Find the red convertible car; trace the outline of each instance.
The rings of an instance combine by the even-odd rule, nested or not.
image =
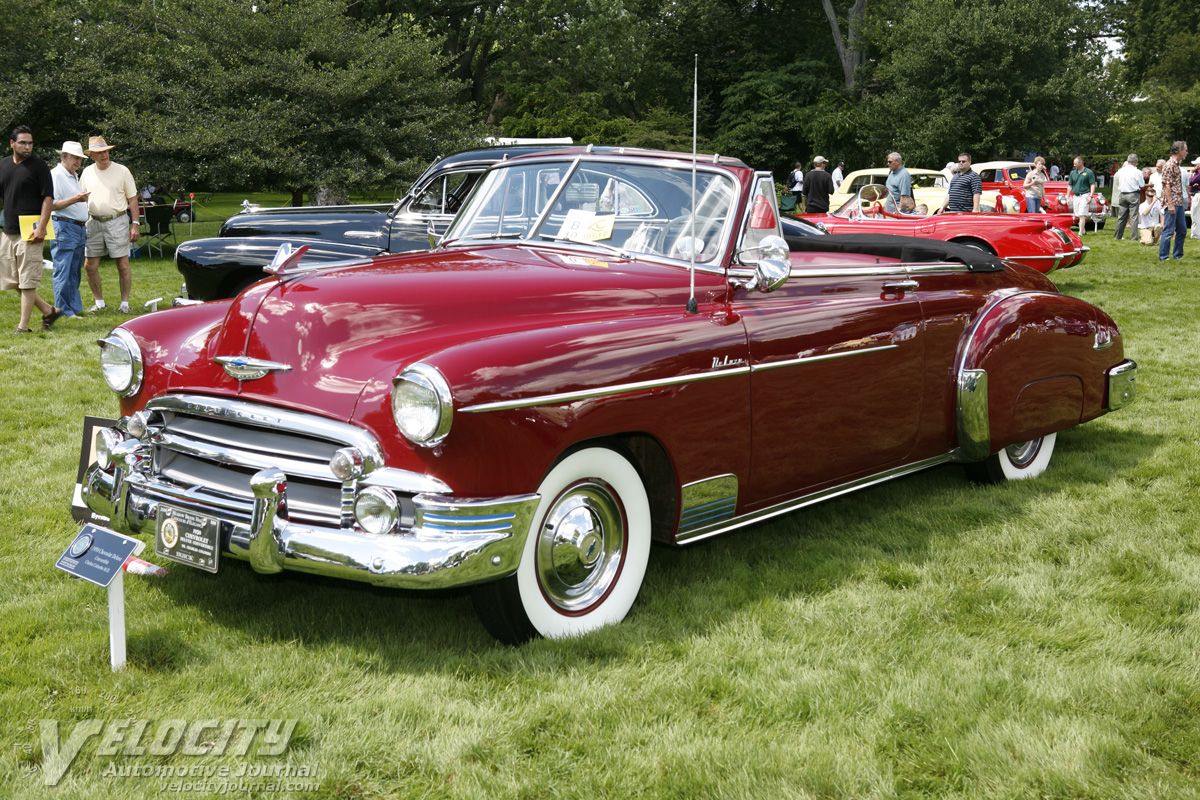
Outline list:
[[[120,403],[120,420],[96,436],[97,460],[85,477],[85,501],[120,531],[152,537],[157,555],[215,573],[242,559],[260,574],[291,570],[406,588],[469,587],[486,628],[503,641],[578,635],[625,618],[642,587],[652,544],[688,545],[863,487],[949,462],[963,462],[978,480],[997,481],[1038,475],[1049,463],[1058,432],[1131,403],[1137,366],[1125,358],[1118,326],[1099,308],[1060,293],[1039,273],[972,248],[898,236],[782,238],[772,177],[727,157],[577,149],[512,159],[490,168],[435,250],[306,267],[283,246],[267,277],[235,298],[154,313],[125,322],[101,341],[101,372]]]
[[[1029,169],[1034,165],[1030,162],[997,161],[974,164],[973,168],[978,171],[984,192],[995,191],[1004,196],[1013,198],[1020,208],[1024,208],[1025,197],[1024,180]],[[1050,213],[1074,214],[1067,180],[1049,181],[1044,183],[1045,195],[1045,210]],[[1108,213],[1108,204],[1102,193],[1098,193],[1094,195],[1097,206],[1096,212],[1085,223],[1085,227],[1102,229]]]
[[[801,218],[815,223],[831,234],[862,233],[881,233],[942,240],[967,245],[1000,257],[1023,264],[1043,273],[1077,265],[1089,250],[1070,228],[1072,217],[1065,214],[943,213],[933,216],[894,213],[886,211],[888,188],[878,185],[867,185],[837,210],[824,214],[805,215]]]

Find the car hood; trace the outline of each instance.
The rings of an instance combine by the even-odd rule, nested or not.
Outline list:
[[[270,236],[292,238],[318,238],[341,239],[347,231],[366,231],[377,232],[384,229],[392,205],[357,205],[353,206],[336,206],[268,209],[233,216],[222,225],[218,236]]]
[[[204,357],[176,367],[171,390],[227,393],[351,419],[361,393],[371,383],[389,382],[398,369],[459,343],[534,328],[559,327],[610,316],[625,318],[674,302],[683,310],[688,290],[687,269],[599,258],[565,250],[533,250],[517,247],[490,247],[379,258],[359,265],[305,273],[255,285],[231,302],[222,320],[209,337]],[[239,382],[227,376],[214,360],[219,357],[254,359],[279,365],[261,378]],[[715,292],[725,287],[722,276],[697,274],[697,288]]]

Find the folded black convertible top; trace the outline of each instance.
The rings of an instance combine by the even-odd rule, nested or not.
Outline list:
[[[858,253],[866,255],[898,259],[903,263],[956,262],[966,265],[969,270],[975,272],[988,272],[1001,271],[1005,268],[1000,258],[970,246],[938,240],[883,234],[867,234],[863,233],[817,236],[785,237],[792,252],[821,252]]]

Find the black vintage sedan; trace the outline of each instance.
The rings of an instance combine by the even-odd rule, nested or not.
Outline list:
[[[443,233],[486,169],[498,161],[566,146],[547,143],[497,146],[467,151],[436,160],[414,183],[405,196],[393,204],[261,208],[248,206],[245,212],[234,216],[223,224],[217,237],[186,242],[176,249],[176,264],[184,280],[183,295],[187,300],[204,301],[234,297],[247,287],[266,276],[263,267],[269,264],[282,243],[311,246],[304,256],[305,265],[428,249],[430,229],[438,236]]]

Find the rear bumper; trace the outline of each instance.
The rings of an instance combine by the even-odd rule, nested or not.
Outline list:
[[[91,510],[108,517],[112,528],[125,534],[154,534],[160,505],[164,504],[212,517],[219,521],[221,554],[248,561],[257,572],[274,573],[286,569],[401,588],[441,588],[482,583],[513,574],[518,565],[539,495],[468,499],[429,494],[414,495],[415,519],[412,526],[399,533],[372,535],[352,526],[338,527],[294,523],[287,519],[287,481],[279,470],[262,470],[250,479],[252,502],[209,494],[201,487],[181,487],[157,480],[137,469],[133,453],[108,472],[93,464],[84,477],[83,498]]]

